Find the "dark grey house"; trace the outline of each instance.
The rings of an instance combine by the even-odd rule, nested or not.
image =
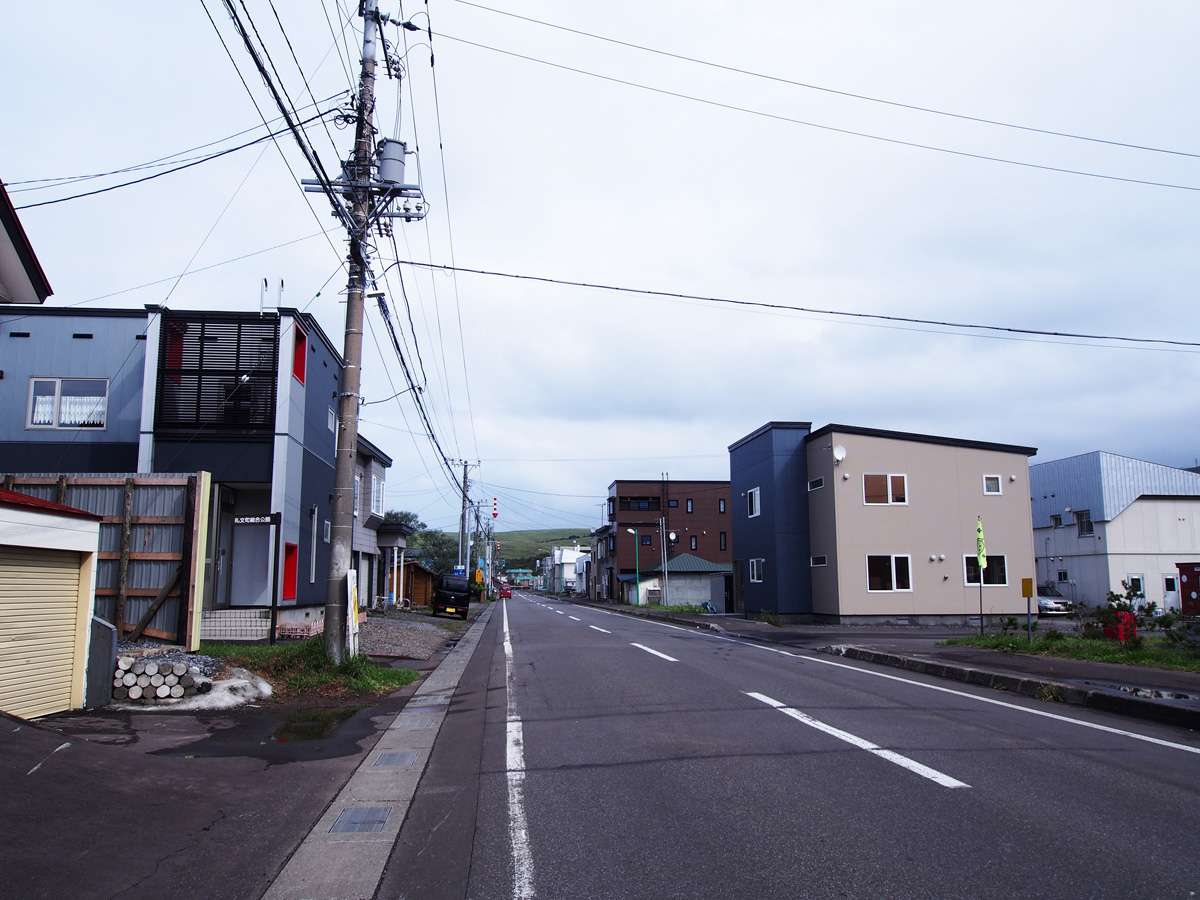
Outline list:
[[[0,359],[0,473],[212,473],[203,584],[205,610],[269,605],[274,566],[278,566],[281,606],[324,606],[337,424],[335,408],[342,358],[312,316],[287,307],[259,313],[177,311],[151,305],[142,310],[80,310],[36,307],[0,311]],[[367,523],[383,496],[383,470],[392,460],[365,441],[368,466]],[[270,525],[237,521],[279,513],[279,558],[272,563],[274,539]],[[376,551],[372,540],[363,548],[372,561]]]

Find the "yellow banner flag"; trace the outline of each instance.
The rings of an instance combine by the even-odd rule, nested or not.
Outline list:
[[[984,532],[981,519],[977,522],[977,559],[978,565],[981,571],[987,568],[987,557],[985,543]]]

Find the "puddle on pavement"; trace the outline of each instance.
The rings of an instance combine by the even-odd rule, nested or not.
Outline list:
[[[296,710],[289,714],[284,724],[273,732],[272,740],[280,743],[319,740],[329,737],[344,723],[365,707],[316,708]]]

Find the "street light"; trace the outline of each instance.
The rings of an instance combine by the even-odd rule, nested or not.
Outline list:
[[[634,597],[635,601],[634,605],[640,605],[640,578],[639,547],[640,541],[637,530],[633,528],[626,528],[627,532],[635,536],[635,588]]]

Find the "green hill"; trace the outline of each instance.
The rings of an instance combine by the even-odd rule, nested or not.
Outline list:
[[[497,532],[493,535],[500,543],[501,556],[505,559],[508,568],[532,568],[535,560],[548,555],[548,551],[555,546],[572,546],[577,543],[584,548],[588,546],[590,532],[585,528],[551,529],[520,531]]]

